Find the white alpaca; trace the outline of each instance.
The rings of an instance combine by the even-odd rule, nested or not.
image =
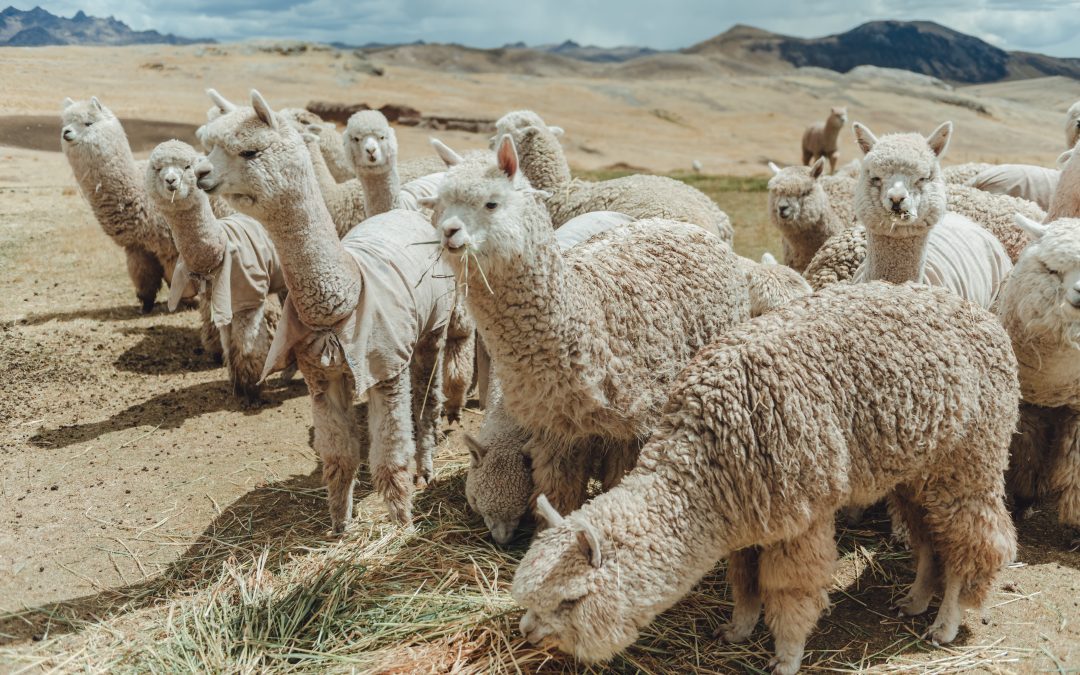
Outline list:
[[[276,112],[291,123],[299,132],[307,128],[316,127],[320,128],[319,139],[319,144],[321,156],[329,172],[335,181],[339,183],[356,178],[352,165],[346,154],[342,133],[338,132],[333,123],[326,122],[316,114],[301,108],[283,108]]]
[[[174,235],[180,254],[172,280],[169,309],[174,311],[185,289],[192,281],[198,285],[204,339],[216,328],[234,392],[253,403],[260,398],[259,382],[280,313],[280,305],[271,295],[283,296],[286,291],[284,275],[275,249],[263,227],[255,220],[242,214],[234,214],[218,219],[213,214],[208,196],[196,186],[195,170],[204,157],[187,144],[180,141],[169,141],[156,146],[149,159],[145,180],[146,190],[155,205],[165,217]]]
[[[1056,495],[1060,522],[1080,529],[1080,218],[1063,218],[1044,225],[1018,215],[1017,222],[1033,236],[1034,242],[1025,250],[1004,287],[997,311],[1010,336],[1019,364],[1021,393],[1025,404],[1021,409],[1021,433],[1014,437],[1009,486],[1021,507],[1045,493]]]
[[[437,422],[442,405],[440,357],[453,299],[452,272],[431,255],[431,226],[419,213],[396,210],[365,220],[340,241],[319,192],[309,154],[298,131],[277,116],[257,91],[252,91],[252,106],[225,113],[202,128],[199,136],[209,150],[209,165],[200,165],[198,185],[209,192],[221,194],[267,227],[285,269],[289,293],[264,374],[285,366],[294,355],[312,396],[316,448],[322,460],[333,529],[340,533],[352,519],[352,489],[360,457],[359,438],[353,419],[352,402],[355,396],[367,392],[370,436],[369,464],[376,491],[383,497],[394,521],[409,522],[414,485],[431,481]]]
[[[468,159],[449,169],[434,206],[437,229],[449,262],[467,288],[467,302],[498,375],[507,411],[532,435],[525,451],[532,457],[535,490],[550,493],[558,508],[569,511],[584,502],[588,476],[583,459],[604,445],[604,486],[611,487],[633,465],[640,442],[648,435],[664,397],[664,387],[699,347],[748,316],[748,298],[742,270],[730,248],[716,237],[688,224],[651,220],[613,227],[562,254],[541,195],[521,176],[512,137],[504,136],[496,157]]]

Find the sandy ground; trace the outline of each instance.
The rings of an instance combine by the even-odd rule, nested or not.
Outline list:
[[[0,612],[37,609],[28,619],[0,619],[0,643],[18,646],[48,631],[47,613],[61,607],[108,619],[109,589],[134,588],[172,569],[194,551],[207,528],[318,507],[322,499],[310,437],[310,412],[303,383],[271,387],[264,407],[248,409],[231,399],[224,372],[199,350],[196,312],[138,314],[120,250],[104,236],[78,192],[66,162],[59,152],[0,147],[0,573]],[[876,129],[909,126],[927,130],[949,116],[960,124],[954,157],[1051,162],[1061,143],[1058,99],[1079,95],[1045,91],[1035,107],[1007,98],[988,98],[994,118],[945,104],[921,102],[904,111],[897,103],[915,99],[866,88],[842,93],[834,81],[803,78],[656,82],[556,81],[518,76],[460,76],[403,69],[378,79],[351,73],[328,54],[197,56],[197,48],[0,50],[3,77],[0,115],[53,115],[64,95],[83,97],[95,93],[124,117],[197,124],[208,105],[199,90],[210,84],[237,98],[250,85],[262,89],[275,105],[299,105],[310,99],[407,102],[425,112],[494,116],[513,108],[536,107],[569,130],[573,162],[591,168],[620,161],[661,170],[682,167],[699,157],[712,172],[760,173],[763,158],[793,159],[805,113],[842,100]],[[969,612],[957,651],[932,650],[887,619],[891,589],[875,582],[874,568],[858,555],[847,556],[837,576],[836,611],[810,643],[817,651],[852,642],[851,616],[864,623],[867,651],[907,639],[910,666],[949,654],[971,655],[967,665],[999,672],[1076,672],[1080,664],[1080,554],[1068,551],[1068,535],[1045,510],[1021,525],[1020,563],[1004,574],[983,617]],[[403,128],[404,156],[422,151],[427,132]],[[461,430],[451,430],[441,460],[462,456]],[[464,148],[484,143],[474,134],[444,134]],[[467,414],[463,428],[476,430],[480,414]],[[1015,85],[1005,94],[1040,96]],[[98,68],[88,78],[83,64],[91,58]],[[298,491],[309,496],[304,504],[294,503]],[[163,69],[143,68],[143,63],[164,63]],[[251,537],[277,535],[255,529]]]

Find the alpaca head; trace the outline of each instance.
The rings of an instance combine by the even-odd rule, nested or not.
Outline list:
[[[843,127],[847,121],[847,111],[846,107],[831,107],[829,118],[829,123],[837,127]]]
[[[1077,145],[1077,141],[1080,140],[1080,101],[1078,101],[1069,108],[1067,112],[1065,128],[1066,148],[1071,150]]]
[[[493,145],[502,136],[508,134],[514,138],[515,142],[519,142],[526,133],[534,133],[538,131],[545,131],[556,137],[562,136],[564,132],[561,127],[546,125],[537,113],[529,110],[521,110],[508,113],[496,121],[496,135],[491,138]],[[531,128],[534,132],[528,132]]]
[[[224,196],[239,210],[262,221],[279,203],[295,201],[297,190],[310,185],[314,180],[308,151],[298,132],[289,124],[277,116],[259,93],[253,89],[251,93],[251,107],[238,107],[217,117],[199,129],[199,138],[207,149],[209,162],[203,162],[197,168],[198,186],[208,193]]]
[[[519,160],[512,138],[504,135],[494,157],[479,157],[459,161],[448,170],[436,198],[420,200],[421,207],[434,209],[433,222],[440,237],[445,256],[455,268],[465,264],[466,255],[480,260],[506,260],[522,251],[540,236],[555,246],[547,211],[535,201],[538,191],[531,188],[519,169]],[[524,217],[530,207],[544,215],[538,218]]]
[[[519,523],[528,510],[533,487],[530,460],[521,451],[521,443],[506,444],[496,443],[486,446],[466,433],[465,438],[471,456],[470,465],[466,479],[465,493],[469,507],[482,517],[495,542],[499,544],[507,544],[513,537]]]
[[[855,206],[858,217],[868,230],[895,237],[916,236],[927,233],[944,216],[946,209],[946,190],[940,169],[939,160],[947,148],[952,132],[952,122],[947,122],[939,126],[928,138],[916,133],[903,133],[884,135],[879,141],[866,126],[856,122],[853,126],[857,142],[865,154],[855,190]]]
[[[118,133],[123,137],[123,130],[117,117],[95,97],[84,101],[74,101],[69,98],[65,99],[61,116],[61,144],[65,153],[80,146],[94,146],[112,142],[116,138]]]
[[[748,264],[746,271],[747,282],[750,300],[750,315],[754,317],[787,305],[798,298],[812,294],[812,289],[804,277],[789,266],[778,264],[774,256],[766,252],[762,257],[760,264]]]
[[[549,527],[537,535],[518,567],[512,583],[512,597],[527,610],[520,622],[520,631],[534,645],[550,644],[587,662],[607,660],[635,641],[639,631],[635,618],[641,614],[641,609],[630,596],[635,590],[619,580],[618,560],[614,559],[599,530],[585,518],[580,510],[564,518],[541,496],[537,502],[537,508]]]
[[[146,191],[160,208],[186,209],[191,207],[199,192],[196,182],[195,170],[200,161],[205,161],[204,157],[188,144],[177,140],[172,140],[160,144],[153,150],[149,158],[146,174]]]
[[[377,174],[389,172],[396,163],[398,148],[395,133],[383,113],[375,110],[366,110],[355,113],[349,118],[343,140],[346,154],[358,175],[362,173],[372,173]]]
[[[1030,334],[1045,336],[1080,350],[1080,219],[1064,218],[1048,224],[1040,224],[1017,213],[1017,224],[1030,234],[1034,241],[1025,248],[1009,276],[999,301],[1010,326],[1019,326]]]
[[[769,216],[775,226],[785,233],[799,231],[820,224],[829,208],[828,199],[818,180],[823,172],[826,158],[820,157],[811,167],[791,166],[781,169],[774,164],[769,163],[775,175],[768,181],[768,194]]]

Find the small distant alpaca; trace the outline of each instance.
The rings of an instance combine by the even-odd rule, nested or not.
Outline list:
[[[802,139],[802,160],[804,165],[809,165],[820,157],[826,157],[830,164],[830,173],[835,173],[838,159],[837,139],[839,132],[847,120],[847,114],[846,107],[832,107],[828,119],[823,123],[816,123],[809,126],[804,132]]]

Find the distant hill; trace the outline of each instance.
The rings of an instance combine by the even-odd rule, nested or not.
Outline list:
[[[608,48],[592,46],[583,46],[571,40],[567,40],[559,44],[551,44],[527,47],[523,42],[505,46],[509,48],[525,49],[533,49],[581,60],[599,63],[619,63],[632,59],[660,53],[656,50],[647,47],[627,46]]]
[[[800,67],[815,66],[845,73],[862,64],[906,70],[960,83],[981,83],[1057,75],[1080,79],[1080,58],[1058,58],[1023,52],[1007,52],[980,39],[931,22],[876,21],[861,25],[845,33],[812,39],[790,37],[739,24],[724,33],[686,49],[684,53],[748,60],[761,65]]]
[[[24,11],[9,6],[0,13],[0,46],[17,46],[26,47],[56,45],[99,45],[116,46],[138,44],[185,44],[213,42],[213,40],[184,38],[169,34],[164,35],[156,31],[134,31],[126,24],[112,17],[104,18],[90,17],[80,10],[71,19],[57,16],[39,7]]]

